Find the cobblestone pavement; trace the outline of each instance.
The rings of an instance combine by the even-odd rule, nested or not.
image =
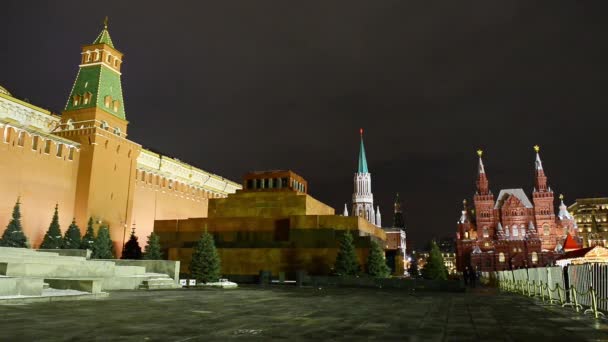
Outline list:
[[[540,304],[526,297],[499,294],[494,290],[481,290],[465,293],[410,293],[396,290],[376,289],[261,288],[255,287],[243,287],[233,290],[189,290],[113,292],[109,298],[91,301],[56,302],[19,305],[0,305],[0,341],[221,341],[229,339],[256,340],[284,339],[299,340],[359,340],[402,341],[543,341],[608,340],[608,321],[596,321],[589,315],[576,314],[570,309]]]

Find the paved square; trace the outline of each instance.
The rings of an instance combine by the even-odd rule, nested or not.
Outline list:
[[[411,293],[395,290],[330,288],[326,289],[285,287],[260,288],[251,286],[232,290],[189,290],[113,292],[109,298],[93,301],[81,301],[12,305],[0,305],[0,340],[13,341],[218,341],[229,339],[256,340],[282,339],[303,340],[362,340],[373,339],[383,341],[550,341],[608,340],[608,326],[605,321],[598,323],[591,318],[560,307],[540,305],[525,297],[497,294],[495,290],[483,290],[471,293]]]

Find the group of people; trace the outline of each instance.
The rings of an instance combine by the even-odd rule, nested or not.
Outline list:
[[[463,274],[464,282],[465,286],[470,286],[471,288],[475,288],[477,279],[479,279],[479,271],[473,269],[468,266],[466,266],[463,272]]]

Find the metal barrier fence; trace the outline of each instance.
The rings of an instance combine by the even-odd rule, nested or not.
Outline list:
[[[539,298],[550,303],[558,303],[565,307],[569,306],[578,312],[584,307],[588,307],[583,313],[592,313],[596,319],[605,314],[600,311],[608,311],[608,264],[584,264],[582,265],[571,265],[565,268],[559,267],[544,267],[503,271],[496,272],[495,277],[498,281],[500,290]]]

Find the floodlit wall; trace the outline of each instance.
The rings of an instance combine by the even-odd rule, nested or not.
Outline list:
[[[0,121],[0,187],[2,194],[0,198],[0,235],[4,231],[11,218],[13,207],[18,197],[20,198],[23,230],[33,248],[38,247],[51,221],[55,204],[59,205],[59,218],[62,231],[66,230],[74,216],[74,211],[76,183],[80,154],[78,146],[73,142],[29,128],[20,128],[17,124]]]

